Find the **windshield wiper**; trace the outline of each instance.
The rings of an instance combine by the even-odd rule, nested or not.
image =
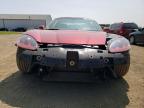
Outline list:
[[[61,29],[52,28],[50,29],[46,29],[49,30],[59,30]]]

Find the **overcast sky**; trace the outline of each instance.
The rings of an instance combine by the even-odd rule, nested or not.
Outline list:
[[[104,23],[123,22],[127,21],[130,22],[135,22],[140,26],[144,26],[144,0],[0,0],[0,14],[49,14],[53,17],[52,18],[68,16],[77,17],[83,17],[95,19],[98,23]]]

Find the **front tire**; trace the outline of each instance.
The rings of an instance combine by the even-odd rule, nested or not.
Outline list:
[[[120,78],[124,76],[124,74],[125,76],[128,71],[130,66],[130,55],[128,55],[130,54],[126,55],[127,63],[126,64],[122,64],[116,65],[114,67],[114,71],[116,74],[118,78]]]
[[[23,73],[29,73],[30,72],[30,68],[31,64],[29,61],[30,58],[26,56],[23,56],[22,53],[26,50],[18,47],[17,49],[16,58],[17,66],[19,70]]]

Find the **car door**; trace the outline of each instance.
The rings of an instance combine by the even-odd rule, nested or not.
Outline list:
[[[116,34],[116,27],[115,29],[116,25],[117,24],[112,24],[110,27],[110,33]]]
[[[116,34],[121,35],[123,36],[122,31],[122,26],[119,22],[116,26]]]
[[[140,43],[144,43],[144,28],[142,31],[135,36],[135,42]]]
[[[109,29],[109,32],[112,33],[113,33],[114,29],[112,28],[114,28],[114,24],[112,24]]]

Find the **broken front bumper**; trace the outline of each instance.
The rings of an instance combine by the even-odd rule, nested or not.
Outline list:
[[[32,69],[30,68],[37,66],[37,65],[42,66],[48,67],[61,70],[72,70],[70,69],[79,70],[91,69],[100,68],[111,67],[115,65],[126,64],[129,62],[128,59],[129,52],[119,53],[110,53],[106,50],[95,49],[85,48],[79,49],[67,48],[57,47],[54,47],[50,48],[39,48],[38,50],[34,51],[27,50],[23,51],[20,55],[20,60],[29,64],[30,64],[29,69],[30,70]]]

